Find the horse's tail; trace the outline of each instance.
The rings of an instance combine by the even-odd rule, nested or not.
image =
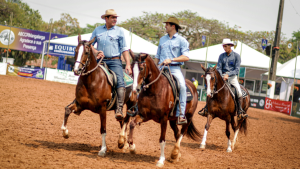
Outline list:
[[[240,132],[245,134],[245,136],[246,136],[248,132],[247,127],[248,129],[248,124],[249,122],[247,117],[246,120],[245,118],[241,124],[240,131]]]
[[[202,136],[198,130],[196,128],[193,123],[193,122],[192,120],[188,127],[187,133],[187,137],[190,138],[195,141],[199,141],[202,137]]]

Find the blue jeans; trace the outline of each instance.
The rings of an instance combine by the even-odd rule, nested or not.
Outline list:
[[[117,87],[115,88],[125,87],[123,76],[122,61],[119,59],[115,59],[113,60],[103,60],[107,65],[109,69],[110,69],[116,74],[117,78]],[[99,60],[101,59],[97,60],[97,63]]]
[[[179,97],[180,101],[178,105],[177,106],[176,117],[180,116],[183,117],[185,116],[186,102],[187,98],[186,91],[186,86],[184,77],[179,66],[170,66],[171,73],[177,78],[180,84],[180,88]],[[180,114],[180,112],[179,105],[180,107],[182,112]]]

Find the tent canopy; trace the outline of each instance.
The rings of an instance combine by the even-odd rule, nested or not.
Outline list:
[[[124,32],[125,37],[127,46],[129,49],[131,45],[131,50],[135,53],[147,53],[151,55],[156,55],[157,50],[157,46],[134,34],[123,28],[121,28]],[[78,44],[78,36],[73,36],[69,37],[56,39],[50,41],[51,44],[57,44],[73,46],[77,46]],[[81,35],[81,39],[84,40],[90,40],[92,33],[87,33],[89,34],[85,34]],[[132,36],[132,41],[131,39]]]
[[[269,67],[269,62],[270,60],[268,56],[259,52],[245,44],[239,41],[238,42],[235,50],[232,46],[232,50],[241,55],[241,66],[246,67],[250,67],[264,69],[268,69]],[[207,62],[212,62],[217,63],[219,58],[220,54],[225,52],[222,46],[222,44],[217,44],[219,45],[208,46],[208,51],[206,47],[203,48],[190,51],[190,60],[193,61],[203,61],[204,63],[206,56],[206,49],[207,51]],[[282,64],[278,62],[277,63],[277,68],[281,66]]]
[[[296,57],[288,61],[278,68],[276,72],[276,76],[281,77],[292,78],[292,79],[294,78],[294,74],[295,68]],[[300,79],[300,63],[299,58],[300,60],[300,55],[297,56],[296,72],[295,77],[296,79]],[[264,74],[267,75],[268,75],[268,71],[267,73]]]

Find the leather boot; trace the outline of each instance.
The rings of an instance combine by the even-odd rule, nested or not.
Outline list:
[[[207,107],[207,103],[204,108],[201,109],[198,113],[198,114],[202,116],[207,117],[208,113]]]
[[[248,114],[243,110],[241,106],[243,101],[243,97],[239,97],[238,100],[238,110],[239,108],[238,113],[238,120],[240,120],[248,117]]]
[[[119,121],[123,120],[124,116],[123,118],[123,111],[122,113],[124,103],[125,95],[125,88],[123,87],[121,87],[117,89],[117,104],[115,112],[115,118]]]

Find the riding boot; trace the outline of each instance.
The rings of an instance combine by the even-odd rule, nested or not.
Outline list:
[[[202,116],[207,117],[208,113],[207,107],[207,103],[204,108],[201,109],[198,113],[198,114]]]
[[[242,106],[243,98],[244,97],[239,97],[238,100],[238,110],[239,108],[238,113],[238,117],[239,121],[241,119],[247,118],[248,116],[248,114],[243,110],[241,104]]]
[[[123,120],[124,116],[123,118],[123,111],[122,113],[124,103],[125,95],[125,88],[123,87],[121,87],[117,89],[117,104],[115,112],[115,118],[119,121]]]

